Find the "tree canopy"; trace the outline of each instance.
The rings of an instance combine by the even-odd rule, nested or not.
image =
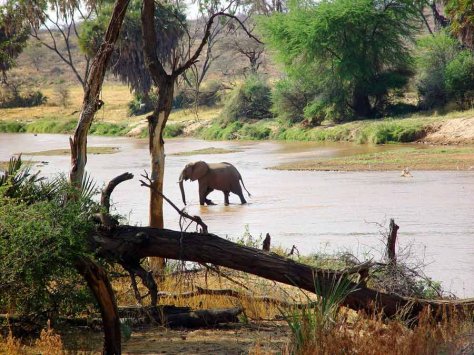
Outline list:
[[[311,1],[297,1],[291,5],[288,13],[282,14],[278,13],[260,20],[261,28],[266,37],[266,43],[276,52],[276,56],[290,76],[295,78],[312,76],[316,90],[311,109],[313,115],[340,120],[353,116],[362,117],[372,116],[380,110],[390,89],[400,88],[406,84],[411,73],[412,59],[409,49],[409,45],[419,24],[417,11],[411,2],[403,0],[326,0],[321,2]]]
[[[129,6],[112,59],[109,66],[113,74],[129,85],[134,92],[141,94],[148,94],[152,85],[151,77],[145,65],[143,53],[143,39],[140,15],[142,1],[132,0]],[[157,48],[157,54],[161,62],[168,63],[176,56],[180,39],[186,32],[186,18],[181,7],[169,4],[157,3],[155,14],[155,25]],[[112,10],[112,5],[107,3],[99,8],[98,16],[91,20],[85,21],[80,30],[79,37],[79,44],[82,51],[90,56],[94,55],[102,42]]]
[[[6,12],[0,12],[0,70],[3,76],[3,80],[6,81],[6,74],[15,64],[15,60],[22,51],[26,44],[26,40],[28,39],[28,30],[20,19],[13,13],[4,11]]]

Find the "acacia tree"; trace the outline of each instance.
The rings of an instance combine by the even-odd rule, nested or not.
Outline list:
[[[300,1],[291,6],[288,14],[276,14],[262,18],[262,29],[265,35],[265,41],[277,52],[277,59],[283,63],[289,75],[295,77],[313,75],[316,94],[307,112],[315,117],[342,120],[352,116],[363,117],[373,116],[379,111],[390,89],[403,87],[407,82],[410,74],[411,57],[409,45],[419,24],[418,12],[411,1],[405,0],[333,0],[335,1],[313,2]]]
[[[70,0],[66,1],[62,0],[7,0],[7,6],[13,11],[22,17],[23,22],[29,27],[31,37],[38,41],[41,45],[55,53],[63,63],[69,67],[80,84],[85,89],[86,81],[89,74],[92,57],[86,54],[82,60],[74,55],[73,48],[75,41],[78,36],[79,26],[81,22],[85,21],[95,14],[99,1],[95,0]]]
[[[158,98],[152,114],[148,116],[149,146],[151,165],[151,173],[152,185],[150,191],[150,227],[163,228],[163,200],[162,195],[165,164],[165,156],[163,132],[172,108],[174,89],[177,79],[197,61],[211,34],[214,22],[220,17],[232,18],[240,25],[244,27],[241,21],[233,15],[220,11],[210,16],[204,28],[202,39],[196,50],[192,53],[190,45],[186,54],[168,63],[164,63],[158,56],[157,38],[154,14],[156,10],[155,0],[144,0],[142,10],[142,30],[144,38],[144,49],[145,61],[153,81],[157,89]],[[253,37],[249,32],[249,36]]]
[[[130,87],[131,91],[143,97],[143,101],[147,104],[147,107],[151,106],[149,95],[152,85],[151,77],[145,65],[143,51],[143,40],[140,17],[141,5],[141,0],[132,0],[130,4],[112,57],[108,68],[113,74]],[[158,56],[166,64],[175,58],[180,38],[184,35],[187,27],[182,9],[178,5],[158,3],[155,10],[155,26]],[[112,10],[111,4],[106,4],[98,10],[98,16],[82,23],[79,33],[79,44],[83,52],[90,56],[95,55],[100,45],[107,26]]]
[[[2,73],[4,84],[7,80],[7,73],[15,64],[15,60],[25,47],[28,36],[28,30],[17,14],[7,10],[7,11],[0,11],[0,70]]]

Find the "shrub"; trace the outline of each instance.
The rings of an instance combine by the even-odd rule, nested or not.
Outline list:
[[[0,99],[0,108],[7,108],[28,107],[32,107],[41,105],[47,102],[47,97],[43,95],[40,91],[29,91],[22,95],[19,91],[15,89],[16,90],[10,90],[4,95]]]
[[[163,134],[165,138],[169,138],[176,137],[183,134],[184,130],[184,124],[180,123],[176,123],[174,124],[167,124],[165,127]]]
[[[58,314],[71,315],[84,310],[84,303],[91,304],[91,297],[85,284],[78,275],[73,265],[77,257],[90,256],[87,250],[87,237],[94,228],[91,215],[98,210],[97,206],[87,197],[65,201],[64,196],[70,192],[65,179],[59,178],[48,182],[40,180],[26,169],[21,169],[21,161],[13,159],[7,172],[0,176],[0,284],[2,288],[0,295],[0,312],[35,317],[42,315],[53,317]]]
[[[139,93],[135,93],[132,100],[127,104],[128,108],[128,116],[135,116],[144,114],[153,110],[153,106],[157,99],[156,95],[152,94],[148,96]]]
[[[445,73],[448,63],[455,58],[458,52],[458,42],[443,30],[433,36],[431,35],[421,38],[417,43],[417,56],[416,60],[417,66],[417,70],[416,85],[420,100],[419,104],[422,109],[430,109],[436,107],[444,106],[449,98],[445,84]]]
[[[467,50],[462,51],[447,65],[445,73],[446,79],[446,87],[450,98],[453,98],[459,105],[463,109],[470,107],[474,104],[474,56],[471,51]]]
[[[224,90],[223,85],[219,82],[214,80],[206,83],[202,86],[198,93],[196,93],[196,90],[191,88],[184,88],[179,90],[176,94],[173,100],[173,108],[177,109],[188,108],[195,106],[204,106],[211,107],[219,104],[221,98],[221,94]]]
[[[239,120],[254,119],[264,119],[272,116],[270,111],[271,107],[271,91],[268,85],[260,78],[256,76],[252,76],[247,78],[243,84],[232,92],[227,102],[221,115],[221,121],[226,122],[230,122]]]
[[[305,119],[304,110],[308,105],[310,101],[316,94],[314,88],[300,80],[296,80],[284,79],[277,82],[272,92],[272,112],[281,120],[291,123],[301,122]]]
[[[17,122],[5,121],[7,122],[1,121],[0,122],[0,132],[3,133],[21,133],[26,132],[26,125],[25,123]]]

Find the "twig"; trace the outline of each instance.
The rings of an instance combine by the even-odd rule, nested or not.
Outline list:
[[[192,216],[187,213],[183,210],[181,210],[169,199],[160,191],[154,188],[153,184],[153,180],[148,175],[147,171],[143,171],[145,173],[140,175],[147,181],[140,180],[142,186],[144,186],[154,190],[157,193],[176,210],[178,214],[182,217],[193,221],[197,224],[202,227],[202,233],[208,234],[208,227],[202,220],[199,216]]]

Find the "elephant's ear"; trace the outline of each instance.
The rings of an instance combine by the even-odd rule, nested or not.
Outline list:
[[[209,168],[208,164],[206,162],[202,161],[199,161],[194,163],[191,175],[190,177],[192,181],[194,181],[201,178],[208,172]]]

